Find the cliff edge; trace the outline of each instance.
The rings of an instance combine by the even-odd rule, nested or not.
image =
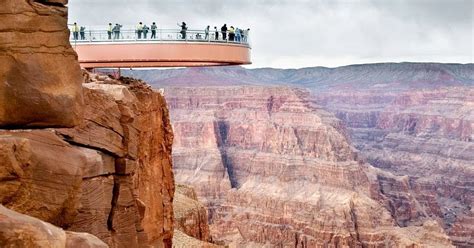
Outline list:
[[[144,246],[171,247],[173,232],[173,211],[174,181],[171,166],[171,150],[173,135],[165,99],[143,82],[127,78],[115,79],[82,72],[77,61],[77,56],[69,44],[69,31],[67,27],[67,0],[35,0],[21,1],[5,0],[0,6],[0,129],[0,148],[0,203],[7,208],[1,208],[0,229],[0,246],[16,246],[93,247],[138,247]],[[50,239],[51,233],[59,237]]]

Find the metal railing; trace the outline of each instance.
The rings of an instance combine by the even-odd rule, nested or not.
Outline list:
[[[102,42],[139,42],[162,41],[174,41],[197,42],[210,42],[229,43],[249,45],[250,39],[248,32],[242,30],[240,35],[236,33],[232,34],[228,32],[224,32],[218,31],[216,35],[215,30],[210,30],[208,34],[203,30],[189,30],[183,31],[179,29],[158,29],[155,31],[151,30],[138,32],[140,31],[129,29],[123,29],[118,32],[109,32],[107,29],[87,30],[76,32],[71,31],[70,39],[71,43]]]

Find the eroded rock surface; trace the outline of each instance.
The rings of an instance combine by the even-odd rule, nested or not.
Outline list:
[[[108,246],[102,241],[93,235],[86,233],[80,233],[65,231],[51,224],[32,217],[27,215],[21,214],[6,208],[0,204],[0,247],[21,247],[56,248],[107,248]]]
[[[204,205],[199,202],[196,194],[193,188],[185,185],[181,185],[177,184],[173,202],[174,217],[175,219],[174,226],[173,247],[203,247],[201,248],[210,247],[223,247],[211,243],[207,211]]]
[[[171,112],[175,134],[174,153],[174,168],[177,182],[192,185],[210,210],[211,230],[212,238],[237,247],[254,246],[287,246],[298,247],[337,246],[415,246],[450,247],[451,243],[441,227],[428,216],[422,214],[417,225],[400,226],[390,211],[391,195],[382,192],[379,177],[383,176],[392,180],[397,184],[404,185],[406,179],[374,168],[358,159],[358,155],[351,146],[341,122],[332,115],[310,102],[306,91],[283,87],[241,87],[171,88],[165,90]],[[422,212],[417,201],[408,190],[402,188],[400,193],[409,197],[408,205],[415,213]]]
[[[136,247],[150,245],[161,247],[171,247],[173,232],[173,214],[172,205],[174,190],[174,181],[171,166],[171,148],[173,136],[165,100],[160,93],[152,91],[145,83],[131,79],[113,80],[105,76],[87,75],[88,81],[84,86],[85,114],[81,124],[73,128],[0,131],[0,181],[1,203],[16,211],[33,216],[71,231],[88,232],[103,240],[111,247]]]
[[[64,6],[68,1],[41,1],[31,0],[27,1],[3,0],[0,6],[0,127],[16,128],[35,127],[71,127],[81,122],[82,92],[81,84],[83,80],[76,56],[68,41],[69,33],[67,26],[67,8]]]

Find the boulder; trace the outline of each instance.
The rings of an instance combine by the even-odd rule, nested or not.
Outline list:
[[[69,232],[30,216],[18,213],[0,205],[0,247],[27,247],[50,248],[104,248],[108,247],[106,244],[93,235],[86,233]]]
[[[40,1],[34,0],[26,1],[4,0],[0,6],[0,127],[16,128],[35,127],[71,127],[79,123],[81,119],[82,93],[81,83],[83,79],[76,55],[68,41],[69,33],[67,26],[67,1]]]

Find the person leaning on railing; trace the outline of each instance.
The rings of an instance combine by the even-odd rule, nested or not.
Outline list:
[[[237,26],[235,29],[235,41],[240,43],[241,41],[241,28],[240,30]]]

